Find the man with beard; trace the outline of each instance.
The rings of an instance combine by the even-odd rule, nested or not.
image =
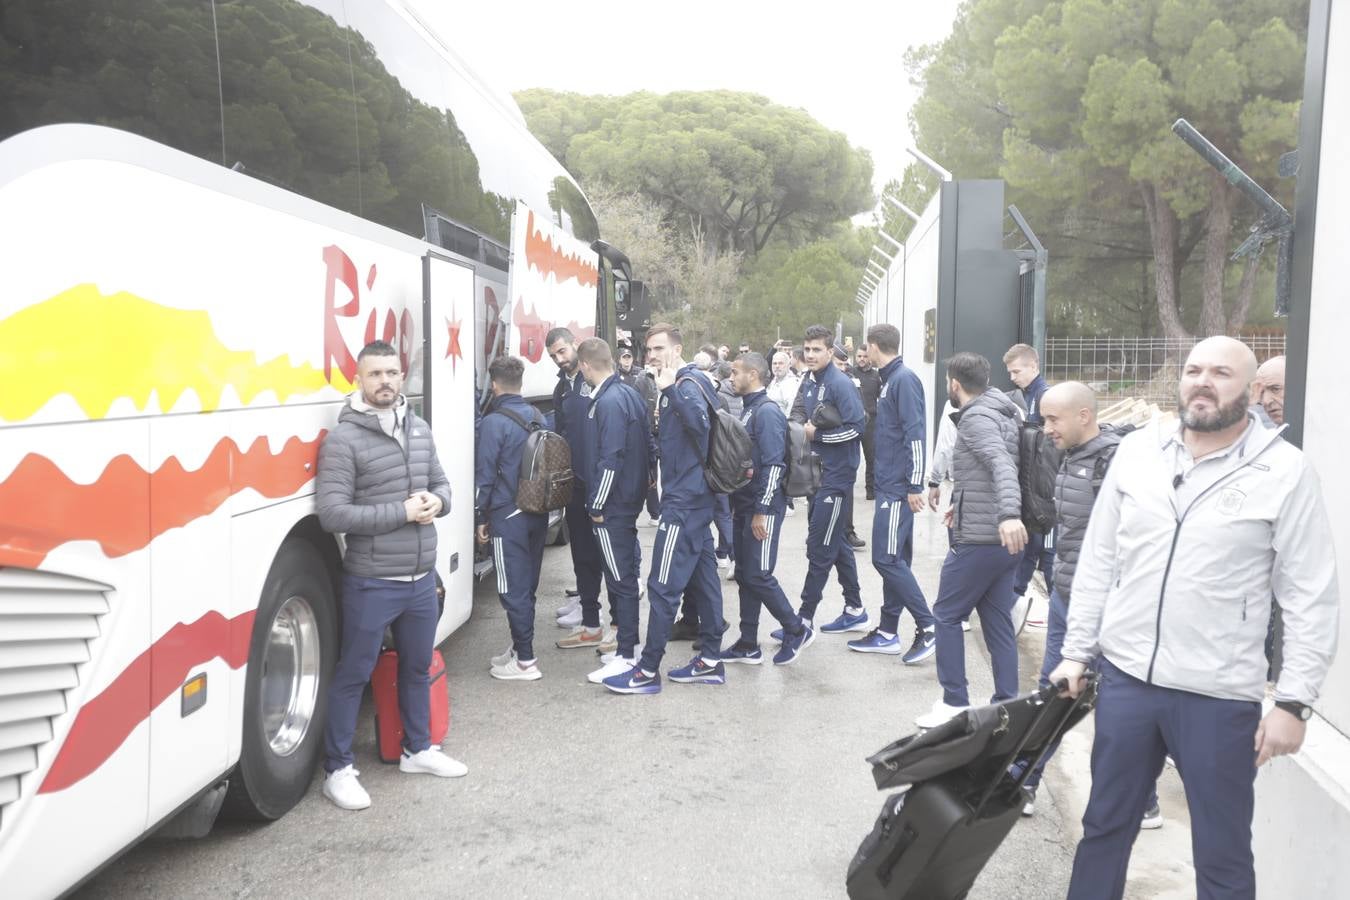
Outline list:
[[[1183,367],[1179,388],[1180,423],[1155,423],[1123,439],[1097,497],[1078,558],[1060,665],[1050,674],[1051,684],[1066,680],[1070,695],[1082,691],[1085,671],[1094,660],[1100,674],[1092,764],[1092,787],[1069,890],[1070,899],[1121,897],[1129,860],[1148,795],[1169,754],[1175,759],[1189,801],[1197,894],[1203,897],[1256,897],[1251,828],[1256,770],[1273,757],[1296,752],[1336,649],[1339,604],[1334,547],[1316,476],[1299,450],[1254,421],[1247,411],[1257,361],[1249,348],[1230,337],[1213,337],[1196,344]],[[1267,667],[1263,649],[1273,592],[1284,610],[1283,661],[1271,711],[1262,717]]]

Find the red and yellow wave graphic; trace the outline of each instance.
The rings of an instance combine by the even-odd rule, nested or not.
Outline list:
[[[128,455],[114,457],[92,484],[75,483],[45,456],[29,453],[0,485],[0,564],[35,568],[53,548],[70,541],[95,540],[108,557],[118,557],[144,548],[157,536],[215,511],[232,495],[250,487],[271,499],[291,496],[312,479],[323,432],[311,441],[291,437],[276,454],[270,450],[267,439],[260,436],[244,451],[228,438],[217,443],[200,468],[188,470],[174,457],[149,474]]]
[[[525,240],[525,252],[527,264],[545,276],[552,274],[559,285],[570,278],[574,278],[582,285],[594,287],[598,282],[598,269],[595,262],[569,253],[553,244],[551,237],[547,237],[535,229],[534,214],[531,210],[527,217]]]
[[[213,610],[192,623],[179,623],[131,662],[105,689],[80,708],[72,728],[38,791],[47,794],[72,786],[100,767],[122,744],[131,733],[157,706],[179,689],[194,668],[219,656],[234,670],[247,662],[255,611],[250,611],[228,620]]]
[[[0,421],[25,421],[55,397],[69,394],[91,420],[105,417],[116,400],[127,397],[139,412],[147,410],[153,395],[161,411],[169,411],[186,391],[194,391],[204,412],[219,408],[226,387],[232,387],[245,405],[267,390],[275,392],[279,402],[320,391],[331,384],[321,369],[307,364],[294,364],[284,355],[261,363],[252,352],[228,349],[215,334],[208,312],[167,307],[125,292],[104,295],[93,284],[84,284],[25,308],[0,321],[0,345],[7,350],[0,357]],[[340,372],[333,371],[332,386],[345,393],[353,388]]]

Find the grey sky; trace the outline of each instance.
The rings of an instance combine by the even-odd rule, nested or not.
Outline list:
[[[836,0],[823,4],[756,4],[727,0],[686,0],[677,4],[647,0],[603,6],[559,3],[555,0],[508,0],[496,3],[461,3],[450,0],[405,0],[490,84],[510,92],[534,86],[596,94],[726,88],[760,93],[781,104],[803,108],[828,127],[844,132],[852,143],[870,151],[876,167],[874,182],[878,188],[901,173],[909,160],[907,115],[915,95],[902,66],[906,47],[941,40],[949,33],[959,0],[883,2],[876,0]]]

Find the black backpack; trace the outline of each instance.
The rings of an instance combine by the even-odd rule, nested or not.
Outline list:
[[[1018,478],[1021,495],[1021,520],[1029,531],[1047,535],[1054,527],[1057,519],[1054,499],[1056,479],[1064,455],[1045,434],[1041,424],[1024,421],[1020,424],[1018,436]]]
[[[1094,498],[1097,496],[1103,483],[1112,460],[1119,447],[1119,441],[1103,449],[1102,453],[1095,459],[1091,485]],[[1137,426],[1130,423],[1114,427],[1114,432],[1122,437],[1135,430]]]
[[[785,493],[789,498],[809,498],[819,490],[823,475],[823,463],[821,457],[811,449],[811,443],[806,437],[803,423],[788,422],[788,430]]]
[[[500,407],[492,412],[502,414],[513,421],[528,433],[522,453],[515,502],[520,511],[531,513],[545,513],[563,508],[570,502],[574,479],[569,446],[563,436],[547,429],[538,421],[528,422],[514,411]]]
[[[754,473],[751,439],[744,425],[728,411],[719,408],[704,386],[692,376],[687,376],[676,382],[693,381],[703,395],[709,409],[710,432],[708,453],[705,465],[705,476],[711,491],[720,494],[730,494],[750,483]]]

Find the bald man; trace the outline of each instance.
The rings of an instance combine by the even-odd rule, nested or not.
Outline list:
[[[1256,380],[1260,385],[1260,390],[1253,399],[1258,403],[1275,426],[1282,426],[1284,422],[1285,357],[1282,355],[1270,358],[1257,369]]]
[[[1133,427],[1128,425],[1121,429],[1097,422],[1097,397],[1090,387],[1080,382],[1065,382],[1046,389],[1038,402],[1045,434],[1064,454],[1054,490],[1057,532],[1045,649],[1040,678],[1040,687],[1049,686],[1051,672],[1060,664],[1074,574],[1094,503],[1121,440]],[[1034,815],[1036,794],[1045,764],[1054,748],[1032,772],[1025,783],[1030,795],[1022,810],[1025,816]],[[1143,828],[1161,828],[1162,819],[1155,792],[1150,798],[1141,822]]]
[[[1256,770],[1275,756],[1297,752],[1335,652],[1339,606],[1334,547],[1316,476],[1299,450],[1249,416],[1249,386],[1258,368],[1250,348],[1228,337],[1213,337],[1197,343],[1183,366],[1179,387],[1179,422],[1151,424],[1123,439],[1099,489],[1077,560],[1060,663],[1048,677],[1053,684],[1064,678],[1072,695],[1082,691],[1086,668],[1094,663],[1100,676],[1092,764],[1092,786],[1068,895],[1073,900],[1122,897],[1131,849],[1166,755],[1174,757],[1188,797],[1198,898],[1255,898],[1251,834]],[[1284,610],[1283,661],[1270,713],[1261,716],[1268,669],[1263,647],[1274,594]]]

